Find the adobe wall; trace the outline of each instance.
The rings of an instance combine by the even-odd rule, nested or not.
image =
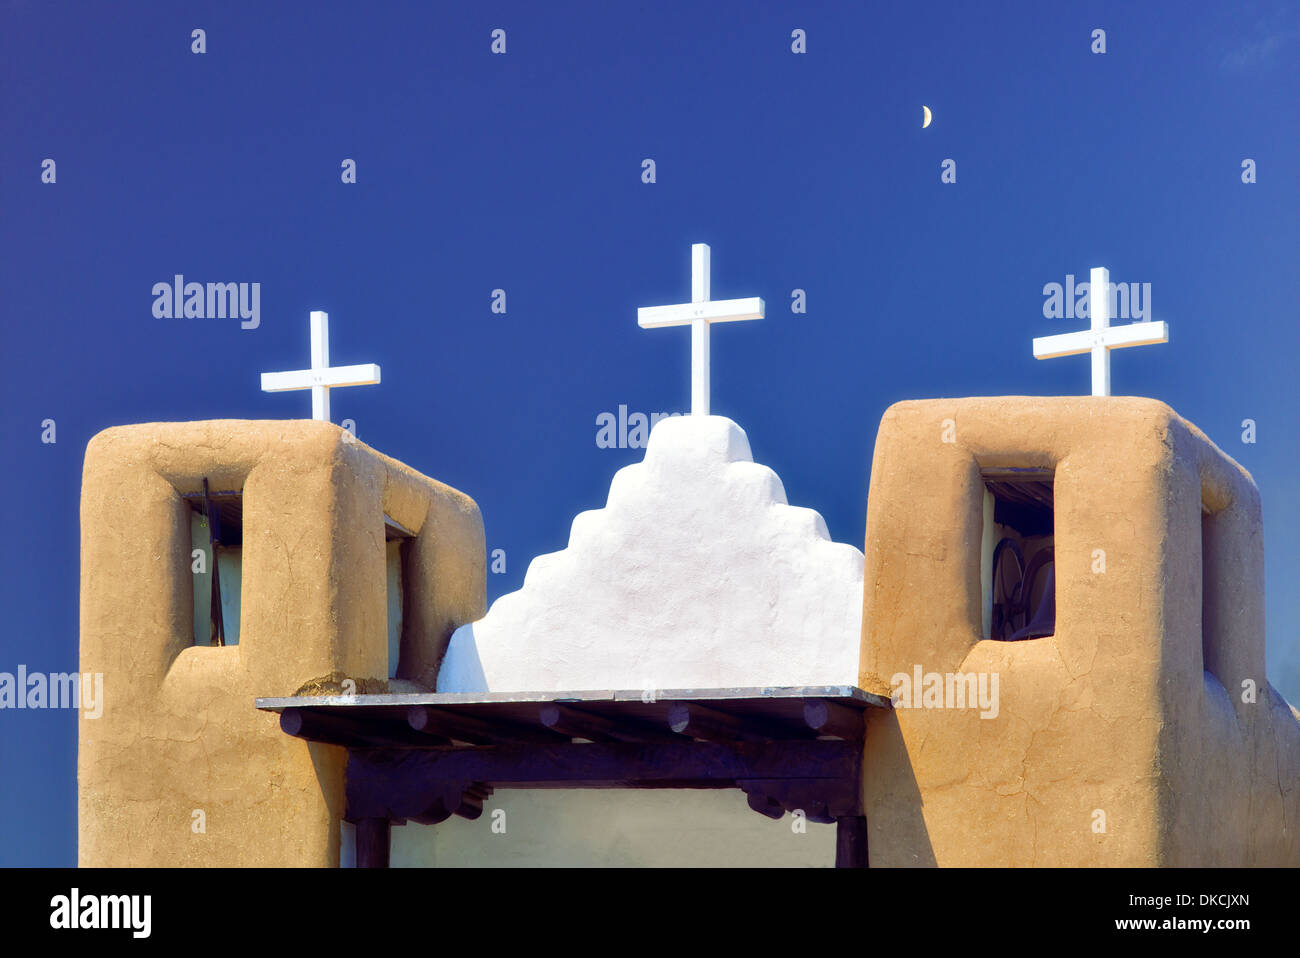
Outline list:
[[[870,715],[866,748],[866,802],[872,865],[1067,865],[1300,864],[1295,823],[1300,820],[1300,718],[1265,681],[1263,648],[1263,560],[1259,496],[1248,474],[1162,402],[1122,397],[1009,397],[905,402],[886,410],[876,444],[868,509],[861,686],[887,695],[895,672],[984,673],[999,676],[998,716],[984,719],[973,709],[903,709]],[[979,562],[983,487],[981,468],[1055,467],[1056,631],[1052,637],[1012,643],[982,640]],[[1207,506],[1207,563],[1215,581],[1206,609],[1208,654],[1201,660],[1201,502]],[[1257,684],[1255,703],[1240,701],[1247,677]]]
[[[399,677],[431,685],[452,630],[485,611],[484,527],[472,499],[370,449],[333,424],[309,421],[211,421],[123,426],[102,431],[87,446],[81,500],[81,671],[104,673],[104,712],[99,719],[80,718],[78,755],[80,865],[336,865],[343,808],[343,749],[305,743],[280,732],[276,715],[255,710],[254,697],[291,695],[309,682],[322,689],[350,676],[364,690],[388,679],[384,513],[418,535],[406,548],[404,619]],[[240,643],[222,648],[193,645],[189,509],[180,494],[201,491],[205,475],[212,490],[243,489],[243,574]],[[196,810],[204,812],[205,833],[195,832]]]

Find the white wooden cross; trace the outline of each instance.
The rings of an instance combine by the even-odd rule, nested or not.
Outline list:
[[[1111,396],[1110,373],[1110,349],[1164,343],[1168,342],[1168,325],[1164,321],[1135,323],[1123,326],[1110,327],[1110,285],[1108,268],[1091,268],[1089,290],[1090,330],[1034,338],[1033,353],[1038,360],[1091,352],[1092,370],[1092,396]]]
[[[710,301],[711,274],[710,247],[706,244],[692,244],[692,303],[638,308],[638,324],[643,328],[685,325],[692,326],[691,415],[706,416],[710,414],[709,359],[709,328],[711,323],[762,319],[765,311],[763,300],[758,297],[717,301]]]
[[[290,391],[310,388],[312,392],[312,416],[313,420],[330,421],[329,389],[337,387],[376,384],[380,383],[381,371],[377,364],[363,364],[333,368],[329,367],[328,314],[322,311],[311,311],[310,316],[310,335],[311,369],[284,372],[264,373],[260,376],[262,391]]]

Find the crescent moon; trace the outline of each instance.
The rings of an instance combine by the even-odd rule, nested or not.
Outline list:
[[[932,113],[928,106],[923,105],[923,118],[922,129],[926,128],[931,124],[932,118]]]

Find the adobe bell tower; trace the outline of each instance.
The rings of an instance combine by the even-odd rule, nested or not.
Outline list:
[[[86,448],[81,504],[81,670],[104,675],[104,708],[101,718],[80,717],[78,757],[79,861],[82,866],[169,865],[337,865],[343,809],[343,749],[306,743],[283,734],[273,716],[253,708],[254,697],[316,692],[382,689],[392,678],[430,688],[452,630],[483,615],[485,600],[484,537],[479,509],[469,497],[375,451],[328,422],[295,420],[170,423],[115,427],[99,433]],[[195,585],[197,575],[219,575],[227,645],[211,645],[205,616],[194,613],[208,591]],[[222,548],[201,537],[212,493],[218,493],[225,542],[237,525],[239,546]]]
[[[886,410],[876,443],[869,496],[861,687],[889,695],[899,675],[934,674],[945,685],[917,707],[898,707],[868,723],[865,790],[872,865],[1160,866],[1300,865],[1300,715],[1270,686],[1265,676],[1262,519],[1259,492],[1248,473],[1169,407],[1156,400],[1102,396],[1070,398],[1016,397],[901,402]],[[995,630],[1001,585],[990,554],[1008,538],[1026,555],[1051,549],[1050,575],[1039,576],[1030,610],[1039,628]],[[948,689],[973,677],[997,677],[998,708],[984,711],[953,701]]]

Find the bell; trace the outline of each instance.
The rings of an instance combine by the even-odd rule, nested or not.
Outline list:
[[[1029,623],[1009,637],[1009,641],[1017,641],[1049,636],[1054,634],[1055,616],[1054,591],[1054,561],[1049,559],[1041,568],[1046,568],[1045,588],[1041,599]],[[1033,578],[1027,575],[1024,581],[1026,603],[1033,584]]]

